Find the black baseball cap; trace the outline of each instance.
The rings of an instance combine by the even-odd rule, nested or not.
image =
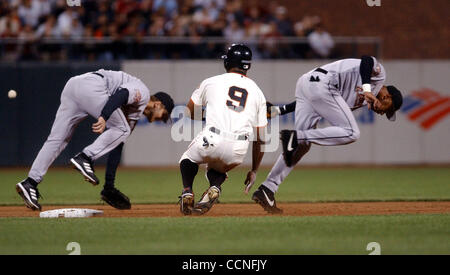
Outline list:
[[[164,106],[168,113],[169,118],[174,107],[174,102],[170,95],[167,94],[167,93],[160,91],[153,95],[154,96],[164,105]]]
[[[403,101],[403,97],[401,93],[396,87],[392,86],[386,86],[387,89],[392,98],[393,106],[393,107],[390,111],[386,112],[386,114],[387,118],[391,121],[395,121],[396,119],[396,111],[400,109],[402,105]]]

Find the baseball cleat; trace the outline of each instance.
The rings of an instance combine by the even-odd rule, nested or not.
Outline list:
[[[262,185],[253,193],[252,199],[257,203],[262,206],[265,211],[271,214],[279,214],[283,213],[283,210],[277,207],[275,199],[274,194],[271,190],[266,187]]]
[[[282,144],[283,153],[283,157],[287,166],[290,167],[295,164],[293,160],[295,154],[299,146],[297,138],[297,134],[296,131],[288,130],[282,130],[280,133],[280,137]]]
[[[191,189],[186,189],[188,190],[183,190],[183,191],[180,197],[179,196],[180,202],[179,200],[180,206],[180,212],[184,215],[191,215],[194,205],[194,195]]]
[[[120,210],[124,210],[131,209],[131,204],[129,198],[124,194],[117,189],[115,188],[104,188],[101,192],[101,199],[108,204],[113,207]]]
[[[192,213],[198,215],[202,215],[208,212],[212,207],[215,203],[217,203],[221,192],[220,187],[214,186],[210,186],[207,191],[205,191],[201,198],[199,202],[196,203],[193,209]]]
[[[94,173],[95,172],[94,170],[92,161],[83,153],[79,153],[74,157],[70,159],[71,162],[76,170],[77,170],[82,174],[86,181],[90,182],[94,185],[98,185],[100,182],[99,180]]]
[[[17,193],[21,196],[25,203],[27,207],[33,210],[37,210],[41,211],[41,206],[38,202],[38,200],[41,196],[36,186],[37,184],[32,179],[28,178],[21,182],[16,184],[16,189]]]

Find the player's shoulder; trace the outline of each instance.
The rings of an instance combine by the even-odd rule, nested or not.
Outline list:
[[[257,81],[255,81],[249,77],[245,77],[247,78],[245,79],[249,84],[252,88],[260,94],[262,94],[262,91],[256,82]]]
[[[223,74],[219,75],[217,75],[209,77],[203,80],[200,85],[203,86],[207,85],[208,84],[212,84],[217,83],[223,81],[224,77],[223,79]]]

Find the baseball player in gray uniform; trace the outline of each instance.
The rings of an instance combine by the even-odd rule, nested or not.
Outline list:
[[[344,59],[315,69],[301,76],[297,81],[295,95],[297,100],[290,104],[272,109],[271,117],[284,114],[295,110],[295,130],[284,130],[280,132],[280,138],[282,142],[283,154],[279,157],[267,178],[253,194],[252,199],[259,204],[269,213],[282,213],[281,209],[277,208],[274,195],[279,186],[292,170],[295,165],[309,150],[312,143],[325,146],[343,145],[355,142],[360,136],[360,132],[352,111],[361,107],[366,106],[377,114],[386,115],[389,120],[395,121],[395,113],[402,105],[402,94],[393,86],[383,86],[387,75],[384,68],[374,57],[364,56],[360,59]],[[322,118],[328,121],[332,125],[317,130],[316,125]]]
[[[23,199],[27,207],[33,210],[40,210],[42,206],[37,202],[40,196],[37,187],[42,180],[49,167],[67,145],[71,138],[77,125],[89,115],[99,120],[92,125],[93,132],[100,134],[94,142],[70,160],[72,164],[84,177],[88,181],[95,185],[100,183],[94,172],[93,162],[125,142],[131,133],[142,114],[151,122],[158,121],[167,121],[174,106],[171,97],[165,93],[159,92],[152,96],[144,83],[139,79],[121,71],[110,71],[101,69],[95,72],[90,72],[70,78],[63,90],[61,96],[61,103],[56,115],[50,134],[33,163],[27,178],[16,185],[16,190]],[[113,171],[115,174],[115,167],[111,167]]]

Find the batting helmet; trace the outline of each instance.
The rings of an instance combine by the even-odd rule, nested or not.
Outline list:
[[[225,68],[228,72],[231,68],[239,68],[246,71],[250,69],[251,65],[252,56],[252,52],[250,48],[243,44],[232,44],[228,49],[226,54],[222,56],[223,61],[224,59],[224,64]]]

